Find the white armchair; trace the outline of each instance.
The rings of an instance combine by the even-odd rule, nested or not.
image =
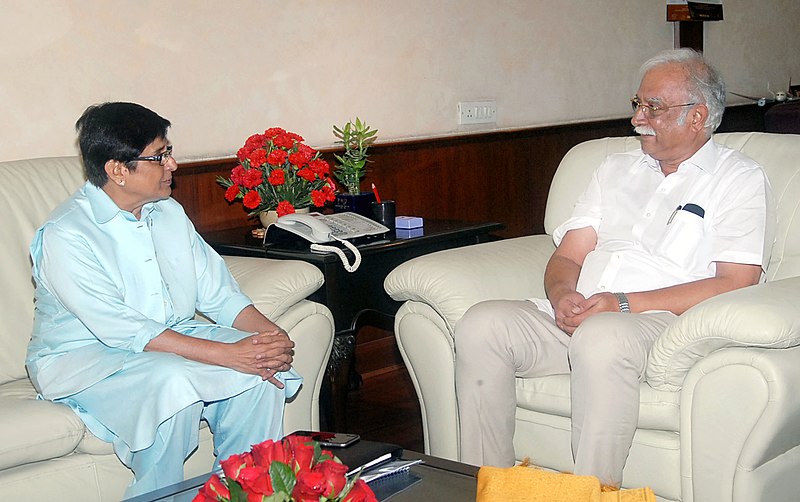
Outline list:
[[[800,396],[795,389],[800,376],[800,241],[798,210],[800,206],[800,136],[757,133],[717,134],[713,140],[748,154],[765,168],[776,195],[778,207],[778,231],[768,271],[769,282],[711,298],[686,312],[660,337],[651,352],[641,395],[639,424],[624,473],[625,487],[650,486],[661,501],[717,501],[796,500],[800,487]],[[567,217],[594,168],[609,154],[638,148],[638,139],[629,137],[594,140],[575,146],[562,160],[550,189],[545,220],[546,235],[528,236],[444,251],[414,259],[396,268],[384,282],[390,297],[404,302],[394,321],[397,342],[416,389],[421,406],[426,454],[459,460],[459,438],[454,376],[454,327],[468,307],[486,299],[544,297],[543,272],[554,247],[550,233]],[[571,471],[569,375],[547,377],[517,379],[516,429],[514,443],[517,460],[529,456],[533,463],[555,470]]]

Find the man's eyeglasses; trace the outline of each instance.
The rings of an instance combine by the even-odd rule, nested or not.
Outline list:
[[[131,160],[134,161],[149,161],[158,162],[160,166],[165,166],[169,160],[172,156],[173,145],[168,145],[163,153],[154,156],[138,157]]]
[[[696,105],[698,103],[690,103],[666,106],[667,105],[654,105],[643,103],[638,97],[633,97],[631,101],[632,110],[635,115],[639,108],[642,108],[644,113],[648,118],[652,118],[661,115],[672,108],[690,106]]]

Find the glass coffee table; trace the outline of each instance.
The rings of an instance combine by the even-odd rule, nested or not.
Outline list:
[[[405,451],[400,458],[409,460],[420,459],[422,463],[412,466],[406,474],[398,474],[394,476],[407,476],[403,482],[395,483],[392,477],[373,481],[377,484],[373,487],[380,501],[401,502],[417,502],[421,500],[434,500],[442,502],[461,502],[476,499],[478,467],[447,460],[411,451]],[[200,476],[145,494],[126,500],[126,502],[191,502],[211,474]],[[393,486],[387,490],[385,484],[389,480]]]

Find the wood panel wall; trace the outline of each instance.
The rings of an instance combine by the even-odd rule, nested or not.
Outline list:
[[[564,125],[382,144],[371,147],[370,168],[362,183],[364,190],[375,182],[382,198],[396,200],[398,215],[413,215],[431,219],[452,219],[472,221],[498,221],[507,227],[499,235],[506,238],[543,232],[544,210],[550,182],[561,159],[572,146],[589,139],[633,134],[628,119],[618,119],[568,124]],[[223,198],[224,191],[216,182],[216,176],[227,176],[236,163],[234,158],[185,164],[174,174],[175,184],[173,195],[182,204],[200,232],[258,224],[254,219],[249,219],[241,203],[229,204]],[[728,108],[719,131],[763,131],[763,109],[751,104]],[[324,157],[333,165],[332,151],[323,151]],[[232,145],[233,151],[240,145]]]

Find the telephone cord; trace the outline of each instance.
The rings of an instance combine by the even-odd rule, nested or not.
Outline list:
[[[361,255],[357,247],[348,241],[332,236],[336,240],[342,243],[354,253],[354,260],[352,264],[349,264],[346,256],[342,249],[337,247],[318,244],[311,244],[310,249],[314,251],[332,252],[338,255],[341,260],[345,270],[352,273],[357,270],[361,262]]]

